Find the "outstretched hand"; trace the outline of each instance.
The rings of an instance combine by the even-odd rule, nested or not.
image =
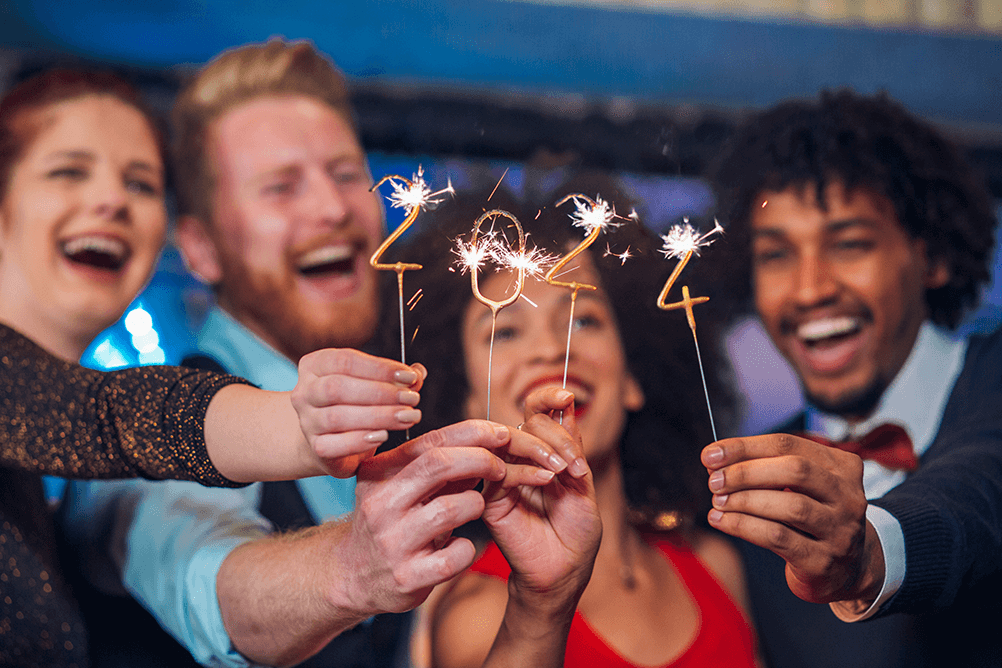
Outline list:
[[[883,554],[875,531],[865,518],[867,504],[862,483],[863,462],[857,455],[785,433],[756,437],[727,439],[707,446],[700,457],[710,474],[709,486],[713,494],[713,508],[707,516],[711,525],[724,532],[770,550],[786,561],[786,578],[792,593],[807,601],[822,603],[853,600],[872,601],[877,598],[884,575]]]
[[[408,366],[396,361],[373,356],[353,349],[323,349],[304,356],[299,363],[299,380],[291,395],[291,400],[299,416],[301,428],[315,457],[319,457],[325,470],[335,477],[351,477],[361,462],[371,456],[377,447],[387,439],[389,430],[401,430],[411,427],[421,419],[421,413],[416,408],[420,399],[419,391],[428,372],[420,363]]]
[[[509,582],[523,598],[539,596],[547,604],[573,599],[572,610],[589,579],[601,538],[601,522],[596,503],[592,475],[585,462],[573,409],[573,395],[565,390],[550,387],[534,390],[526,400],[525,421],[521,428],[512,432],[512,443],[537,441],[549,444],[569,466],[545,486],[520,485],[517,476],[508,475],[504,480],[487,484],[484,490],[486,506],[482,517],[512,569]],[[519,457],[509,452],[506,457],[510,467],[519,464]],[[563,410],[563,426],[552,417]]]

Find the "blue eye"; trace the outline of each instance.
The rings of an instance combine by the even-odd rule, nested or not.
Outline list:
[[[509,341],[513,339],[517,336],[518,332],[516,328],[511,326],[502,326],[496,328],[494,336],[495,342]]]

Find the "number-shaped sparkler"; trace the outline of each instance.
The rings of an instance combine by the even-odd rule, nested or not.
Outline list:
[[[478,273],[479,265],[470,266],[472,292],[475,298],[481,303],[491,309],[492,319],[488,366],[487,407],[487,419],[490,419],[492,361],[496,320],[498,312],[518,299],[522,292],[525,280],[526,268],[525,264],[518,264],[517,269],[517,278],[514,292],[503,300],[494,300],[486,298],[480,291],[478,281]],[[470,246],[474,253],[478,253],[481,248],[478,244],[480,237],[482,224],[488,220],[494,223],[498,217],[504,217],[511,221],[513,227],[517,230],[519,247],[518,254],[524,257],[526,253],[526,241],[523,229],[516,217],[505,211],[497,209],[486,212],[477,220],[473,230]],[[486,243],[493,243],[492,239],[485,236]]]
[[[393,243],[414,223],[422,208],[439,203],[441,199],[434,199],[437,195],[453,192],[451,184],[445,189],[432,193],[423,179],[423,171],[420,166],[413,180],[397,175],[388,175],[379,180],[370,190],[374,191],[386,182],[390,182],[394,191],[389,197],[392,206],[396,208],[406,208],[407,212],[404,220],[383,242],[372,255],[369,261],[370,265],[377,270],[394,271],[397,275],[400,329],[401,362],[406,364],[404,324],[403,275],[406,270],[419,270],[423,268],[422,264],[398,262],[390,264],[380,262],[380,258]]]
[[[664,243],[661,252],[668,258],[679,258],[679,261],[666,282],[657,300],[657,306],[666,311],[680,309],[685,309],[687,320],[694,340],[714,442],[717,438],[696,331],[696,325],[692,306],[709,301],[709,297],[703,296],[692,298],[687,285],[682,285],[682,301],[667,303],[667,297],[680,274],[694,254],[699,255],[699,249],[712,243],[711,235],[723,232],[723,228],[716,221],[714,229],[702,236],[689,224],[687,218],[682,225],[677,225],[670,230],[668,234],[662,236]]]
[[[575,226],[586,228],[586,236],[577,246],[559,260],[544,276],[544,280],[550,285],[568,288],[571,292],[571,301],[568,325],[562,388],[566,387],[571,339],[577,294],[581,290],[597,290],[597,286],[575,281],[561,281],[557,279],[564,267],[594,243],[600,234],[609,227],[615,225],[616,213],[600,198],[592,199],[582,194],[569,194],[554,205],[558,207],[569,201],[574,201],[577,208],[572,217]]]

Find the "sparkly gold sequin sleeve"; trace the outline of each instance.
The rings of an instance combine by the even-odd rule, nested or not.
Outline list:
[[[247,382],[236,377],[176,367],[142,367],[109,372],[94,371],[57,359],[15,331],[0,324],[0,466],[73,478],[119,478],[123,477],[170,478],[196,481],[213,486],[240,486],[222,476],[209,460],[204,441],[204,419],[208,404],[217,391],[230,383]]]

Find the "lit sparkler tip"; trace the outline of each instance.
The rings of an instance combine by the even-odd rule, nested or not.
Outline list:
[[[388,197],[393,208],[406,208],[409,212],[417,208],[430,209],[444,200],[439,195],[456,193],[451,183],[451,176],[446,188],[435,192],[431,191],[423,176],[423,167],[419,165],[418,169],[409,182],[401,177],[388,177],[393,188],[393,192]]]
[[[616,221],[617,215],[613,206],[598,197],[591,201],[583,197],[571,195],[576,208],[571,215],[573,225],[584,229],[589,233],[598,228],[605,230],[611,227],[617,227],[621,224]]]
[[[660,235],[664,243],[660,251],[668,258],[681,258],[690,252],[698,256],[700,249],[709,245],[716,240],[709,238],[715,234],[723,234],[723,229],[715,219],[715,225],[713,229],[702,235],[688,222],[688,218],[684,217],[682,224],[673,226],[666,235]]]

